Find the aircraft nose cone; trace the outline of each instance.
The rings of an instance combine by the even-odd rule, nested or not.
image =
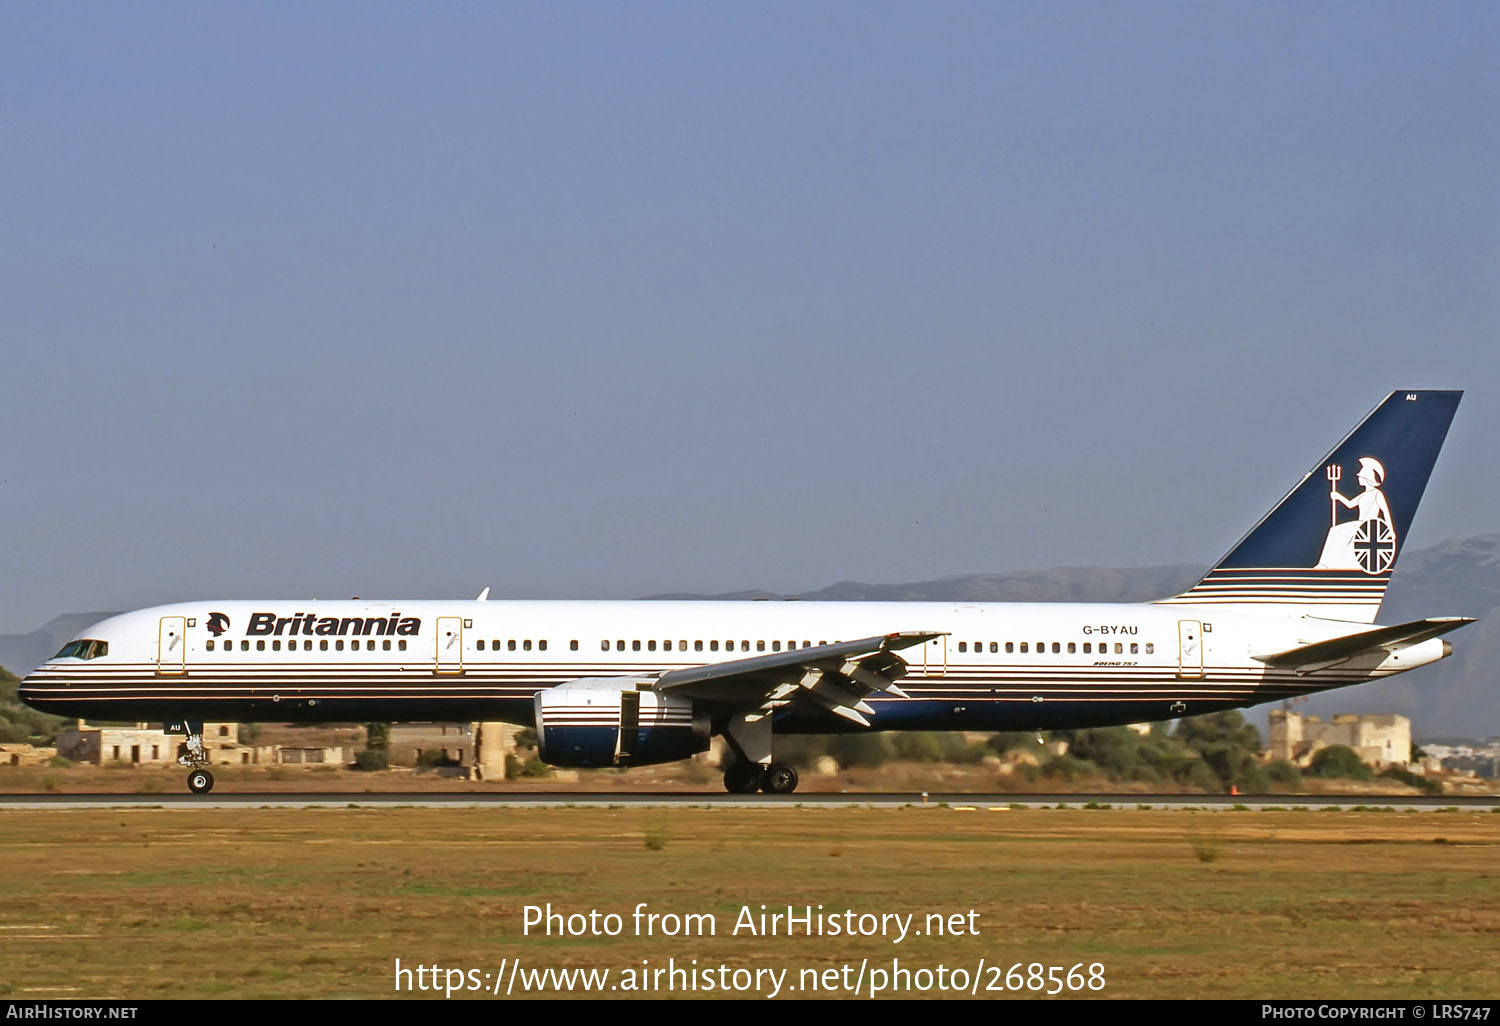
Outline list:
[[[20,680],[17,687],[17,696],[22,703],[39,711],[46,711],[47,699],[52,689],[42,684],[34,675],[30,675]]]

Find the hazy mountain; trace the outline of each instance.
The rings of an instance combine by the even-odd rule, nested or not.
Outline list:
[[[1500,534],[1487,534],[1403,554],[1381,613],[1381,622],[1394,623],[1425,616],[1460,615],[1480,617],[1482,621],[1448,636],[1456,650],[1451,658],[1386,681],[1343,690],[1306,700],[1299,708],[1325,716],[1337,712],[1395,712],[1410,716],[1418,735],[1482,736],[1500,733],[1500,690],[1493,685],[1500,662],[1500,616],[1492,615],[1500,605]],[[1046,570],[959,575],[926,582],[881,585],[845,581],[817,591],[787,597],[754,590],[709,596],[677,594],[655,598],[755,599],[788,597],[804,600],[1114,602],[1146,601],[1180,592],[1197,580],[1205,568],[1186,565],[1119,569],[1069,567]],[[63,614],[27,635],[0,635],[0,665],[21,673],[41,663],[78,631],[111,613]]]
[[[916,601],[1123,602],[1144,601],[1183,591],[1203,575],[1204,568],[1191,565],[1175,565],[1163,567],[1117,569],[1067,567],[1044,570],[958,575],[925,582],[906,584],[875,585],[858,582],[842,582],[820,590],[787,597],[760,591],[728,593],[709,596],[682,594],[652,596],[663,599],[719,599],[792,598],[811,601]]]

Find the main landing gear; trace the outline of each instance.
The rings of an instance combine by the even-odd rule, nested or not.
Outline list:
[[[728,792],[736,794],[748,794],[760,791],[770,794],[789,794],[795,791],[799,781],[797,771],[786,763],[771,763],[768,767],[737,761],[724,772],[724,786]]]
[[[195,794],[205,794],[213,790],[214,780],[212,773],[206,768],[209,762],[203,743],[201,723],[185,723],[186,742],[183,751],[178,758],[179,764],[190,768],[187,782],[189,790]]]

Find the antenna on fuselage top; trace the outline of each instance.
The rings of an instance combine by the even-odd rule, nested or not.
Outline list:
[[[476,601],[483,602],[487,601],[491,587],[487,586],[478,594]]]

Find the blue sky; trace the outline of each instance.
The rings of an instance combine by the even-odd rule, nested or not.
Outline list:
[[[1468,389],[1409,544],[1500,529],[1493,440],[1500,427],[1500,189],[1500,10],[1485,4],[84,4],[0,5],[0,87],[6,188],[0,194],[0,344],[9,384],[0,407],[0,631],[27,631],[56,613],[204,597],[400,596],[619,597],[683,590],[806,590],[849,578],[884,582],[1053,565],[1212,562],[1386,391],[1416,386]]]

